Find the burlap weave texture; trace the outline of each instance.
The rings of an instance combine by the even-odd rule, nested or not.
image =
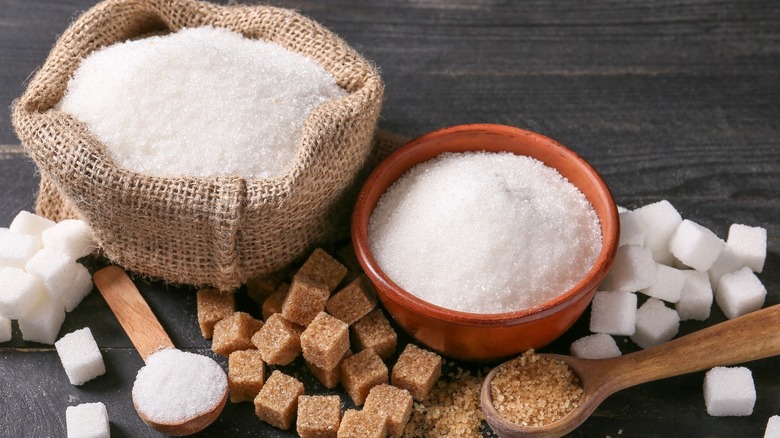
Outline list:
[[[170,282],[214,286],[224,290],[234,289],[250,278],[272,272],[300,257],[333,229],[334,213],[369,156],[382,101],[383,86],[376,68],[334,34],[313,21],[289,10],[264,6],[231,5],[221,6],[194,0],[105,0],[78,17],[57,41],[48,58],[14,106],[12,120],[19,139],[40,170],[41,182],[37,211],[55,220],[77,215],[89,222],[105,255],[125,268]],[[337,84],[349,92],[348,97],[323,104],[311,113],[305,123],[299,154],[291,170],[282,177],[271,179],[246,179],[236,176],[209,178],[167,178],[137,174],[119,166],[106,154],[106,148],[80,120],[55,109],[81,59],[98,48],[151,33],[168,32],[204,25],[228,28],[246,36],[271,41],[313,58],[335,77]]]

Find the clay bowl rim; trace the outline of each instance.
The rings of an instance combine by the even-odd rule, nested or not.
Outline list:
[[[592,165],[571,149],[546,136],[520,128],[496,124],[465,124],[439,129],[415,138],[383,160],[371,173],[361,189],[352,216],[351,233],[354,247],[358,260],[368,276],[377,287],[380,298],[384,297],[413,312],[447,322],[470,326],[501,327],[524,324],[558,312],[583,298],[596,288],[589,286],[602,280],[614,260],[619,236],[619,219],[614,199],[607,185]],[[434,147],[443,149],[436,156],[449,151],[446,145],[446,137],[464,132],[480,132],[488,136],[528,136],[539,140],[536,145],[553,149],[556,154],[576,164],[580,171],[587,175],[589,181],[594,184],[599,197],[604,198],[608,207],[606,217],[598,216],[602,230],[602,248],[593,266],[581,280],[561,295],[532,307],[501,313],[475,313],[449,309],[423,300],[397,285],[380,267],[373,255],[368,243],[368,222],[380,197],[396,180],[391,181],[380,193],[376,193],[387,173],[410,155],[423,148]],[[402,175],[412,167],[407,167],[402,170]],[[415,161],[413,166],[427,160]],[[484,149],[475,148],[468,151],[479,151]],[[615,232],[604,233],[611,230]]]

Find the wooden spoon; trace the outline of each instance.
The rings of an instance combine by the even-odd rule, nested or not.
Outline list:
[[[172,342],[131,280],[121,268],[114,266],[109,266],[98,271],[94,274],[93,279],[95,284],[144,361],[155,352],[168,348],[175,348]],[[136,410],[143,421],[152,428],[166,435],[178,436],[189,435],[200,431],[212,423],[219,415],[226,404],[228,392],[226,388],[220,400],[213,409],[176,423],[162,423],[151,420],[138,409],[138,405],[134,402]]]
[[[481,389],[481,404],[488,423],[500,437],[560,437],[574,430],[588,418],[604,399],[617,391],[643,383],[721,366],[727,366],[749,361],[780,355],[780,305],[776,305],[698,331],[683,337],[641,351],[610,359],[594,360],[580,359],[563,355],[547,354],[541,355],[564,361],[579,378],[583,388],[583,393],[578,406],[562,418],[550,424],[541,426],[521,426],[503,419],[492,404],[491,383],[496,374],[497,368],[488,373]]]

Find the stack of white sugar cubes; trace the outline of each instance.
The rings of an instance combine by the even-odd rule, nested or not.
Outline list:
[[[764,305],[767,291],[755,274],[762,271],[766,256],[767,234],[765,228],[732,224],[725,242],[708,229],[690,220],[683,220],[680,213],[666,200],[631,210],[620,209],[621,236],[613,267],[602,283],[592,302],[590,328],[595,334],[575,341],[571,346],[573,356],[591,359],[618,357],[621,353],[612,335],[627,336],[641,348],[648,348],[673,339],[679,331],[680,321],[709,319],[713,298],[725,316],[731,319],[759,309]],[[751,372],[744,368],[717,368],[706,374],[705,399],[708,411],[713,416],[750,415],[756,398]],[[640,307],[638,293],[648,297]]]

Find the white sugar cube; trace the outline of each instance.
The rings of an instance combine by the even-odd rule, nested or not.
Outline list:
[[[75,219],[67,219],[46,230],[42,233],[43,245],[48,248],[55,248],[68,254],[71,258],[76,259],[90,254],[95,248],[91,229],[84,221]]]
[[[93,284],[91,275],[87,269],[82,264],[74,263],[74,269],[76,274],[73,282],[62,294],[61,300],[66,312],[72,312],[80,303],[93,289]]]
[[[770,417],[767,423],[766,430],[765,428],[764,438],[780,438],[780,416],[776,415]]]
[[[595,295],[591,305],[590,331],[597,333],[604,333],[614,335],[620,335],[629,336],[634,334],[636,322],[637,297],[634,293],[624,292],[598,291]]]
[[[685,274],[680,270],[661,264],[657,264],[656,271],[655,282],[650,286],[641,290],[641,292],[651,297],[654,297],[672,303],[679,301],[682,289],[685,282]]]
[[[57,249],[48,248],[44,248],[39,251],[26,263],[25,268],[28,273],[35,276],[40,280],[51,299],[62,300],[63,295],[68,288],[73,284],[77,272],[76,268],[77,264],[73,261],[69,255]]]
[[[41,247],[41,239],[36,236],[25,234],[20,234],[9,231],[0,233],[0,266],[23,268],[25,264]]]
[[[759,309],[763,306],[767,292],[764,286],[748,266],[741,269],[725,275],[721,278],[715,295],[715,300],[727,318],[732,319]]]
[[[738,270],[745,266],[735,254],[729,246],[725,246],[723,250],[707,272],[708,272],[709,278],[714,290],[717,290],[717,286],[720,280],[724,275]]]
[[[698,320],[702,321],[708,319],[710,315],[713,298],[713,294],[710,282],[707,273],[694,270],[683,271],[686,277],[680,297],[675,306],[681,320]]]
[[[601,290],[610,291],[633,292],[650,286],[655,282],[656,272],[656,263],[653,259],[651,251],[648,247],[633,245],[625,245],[618,248],[616,254],[614,261],[609,273],[606,276],[600,286]]]
[[[42,285],[37,278],[27,273],[22,269],[11,267],[7,267],[0,270],[0,314],[11,319],[18,319],[28,314],[36,305],[43,298],[44,290]]]
[[[12,326],[11,319],[1,316],[0,317],[0,343],[9,342],[12,338]]]
[[[704,399],[708,414],[712,416],[747,416],[752,414],[756,399],[756,393],[751,371],[744,367],[716,367],[706,372],[704,380]]]
[[[10,225],[9,229],[14,232],[22,234],[27,234],[36,236],[40,236],[43,232],[45,230],[55,225],[55,222],[48,219],[23,210],[19,212]]]
[[[19,319],[19,326],[23,340],[37,342],[51,345],[55,343],[58,334],[65,319],[65,312],[62,304],[57,300],[52,300],[47,297],[43,297],[30,311],[27,315]]]
[[[670,265],[673,259],[668,246],[670,238],[682,221],[681,215],[666,199],[658,202],[644,206],[633,211],[635,215],[642,226],[645,239],[644,245],[649,247],[652,251],[654,259],[659,263]]]
[[[672,236],[669,242],[669,247],[674,256],[686,265],[701,271],[707,271],[719,256],[726,244],[710,230],[692,221],[685,219],[679,226]]]
[[[75,406],[66,407],[66,416],[67,438],[110,438],[110,434],[109,419],[105,405],[99,402],[94,403],[86,403]]]
[[[726,246],[731,248],[739,260],[746,266],[750,267],[754,272],[761,273],[765,262],[767,249],[767,232],[765,228],[759,227],[754,227],[738,224],[733,224],[730,226]]]
[[[572,343],[570,349],[572,355],[579,358],[588,359],[605,359],[620,356],[621,352],[618,347],[613,337],[608,334],[602,333],[598,333],[580,338]]]
[[[648,348],[665,342],[674,338],[679,330],[680,319],[678,313],[673,309],[666,307],[662,301],[655,298],[650,298],[636,311],[636,330],[633,336],[631,336],[632,341],[642,348]]]
[[[55,343],[55,347],[67,376],[72,385],[81,385],[105,373],[106,371],[102,356],[91,332],[89,328],[87,327],[67,334],[60,339]]]
[[[619,246],[628,245],[644,245],[645,238],[642,226],[639,219],[635,213],[631,211],[626,211],[619,214],[620,224],[620,233]]]

